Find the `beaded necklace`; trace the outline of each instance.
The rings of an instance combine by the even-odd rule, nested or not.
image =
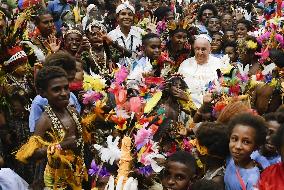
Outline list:
[[[65,131],[63,126],[61,122],[53,110],[50,106],[51,105],[47,105],[46,107],[45,105],[45,111],[51,120],[52,124],[52,131],[61,139],[57,139],[55,140],[59,141],[64,138],[65,134]],[[77,148],[80,148],[80,155],[83,160],[84,158],[84,145],[82,135],[83,131],[78,117],[76,113],[68,106],[67,109],[69,113],[74,121],[75,122],[79,138],[76,141]]]
[[[109,71],[107,67],[106,55],[105,50],[103,56],[100,56],[96,53],[91,50],[90,53],[91,57],[93,60],[96,66],[102,75],[108,75],[109,73]]]

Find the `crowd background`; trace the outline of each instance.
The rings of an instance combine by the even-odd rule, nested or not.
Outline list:
[[[284,136],[283,76],[284,72],[284,2],[280,0],[237,1],[211,0],[196,1],[184,0],[143,0],[139,1],[97,0],[18,0],[0,0],[0,185],[0,190],[50,189],[147,190],[189,190],[223,189],[230,190],[279,190],[284,188]]]

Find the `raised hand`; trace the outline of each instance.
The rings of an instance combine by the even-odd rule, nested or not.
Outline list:
[[[155,33],[158,31],[156,30],[157,26],[157,19],[158,18],[154,17],[150,19],[150,24],[149,22],[146,29],[148,31],[146,32]]]
[[[54,35],[50,35],[46,41],[44,43],[51,51],[53,53],[57,52],[60,48],[61,46],[61,41],[57,39]]]

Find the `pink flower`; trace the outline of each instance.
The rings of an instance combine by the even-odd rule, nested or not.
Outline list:
[[[125,81],[128,75],[128,70],[124,67],[123,66],[118,70],[119,71],[115,73],[115,82],[119,83],[120,84]]]
[[[137,135],[134,135],[135,143],[137,150],[140,150],[144,145],[148,143],[149,139],[150,140],[152,136],[152,130],[150,129],[146,130],[148,129],[144,129],[146,128],[145,127],[141,128],[141,129],[137,131]]]
[[[87,93],[83,95],[83,104],[92,104],[97,101],[101,99],[103,96],[102,94],[97,92],[91,91],[87,92]]]
[[[275,37],[276,40],[280,43],[283,48],[284,46],[284,37],[280,34],[276,34]]]

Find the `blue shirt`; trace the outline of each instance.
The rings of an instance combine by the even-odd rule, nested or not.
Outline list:
[[[254,151],[251,155],[251,159],[255,160],[257,162],[262,165],[264,169],[270,166],[271,165],[278,163],[282,162],[281,161],[281,157],[282,156],[278,155],[271,157],[266,157],[262,155],[261,155],[259,151]]]
[[[48,104],[48,100],[47,99],[42,97],[39,95],[37,95],[32,102],[29,118],[29,124],[30,132],[34,132],[35,130],[36,123],[40,118],[42,114],[44,111],[44,107]],[[81,107],[75,95],[71,92],[70,93],[69,105],[71,105],[75,106],[75,107],[79,114],[81,111]]]
[[[60,14],[60,18],[62,14],[67,11],[71,9],[69,4],[66,3],[66,4],[61,3],[60,0],[52,0],[54,1],[49,1],[48,3],[47,10],[52,14],[56,14],[56,13]],[[55,21],[55,24],[57,32],[60,32],[61,31],[62,23],[61,17],[59,20]]]
[[[242,190],[242,188],[239,180],[236,174],[236,166],[232,158],[231,157],[228,161],[227,159],[227,166],[225,172],[224,180],[225,184],[225,189],[228,190]],[[260,177],[260,172],[258,167],[254,167],[249,169],[240,168],[238,167],[241,177],[246,187],[246,190],[254,190],[255,184],[256,186]]]

